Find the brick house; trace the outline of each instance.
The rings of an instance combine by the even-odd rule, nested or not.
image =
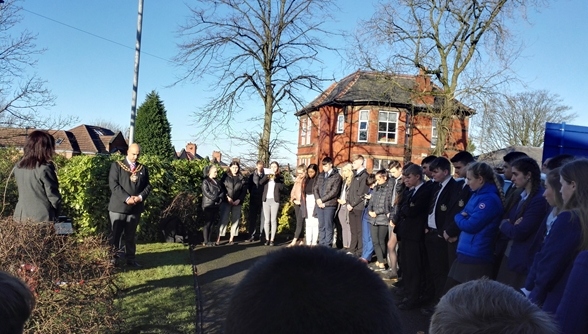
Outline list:
[[[108,129],[96,126],[82,124],[69,130],[45,130],[55,138],[56,149],[56,153],[70,159],[73,155],[89,155],[119,153],[126,154],[128,145],[121,132],[115,133]],[[0,147],[14,147],[19,149],[23,149],[28,133],[35,130],[30,128],[0,128]]]
[[[297,157],[298,164],[319,163],[324,156],[332,157],[336,165],[347,160],[352,160],[353,155],[360,154],[364,156],[368,170],[376,170],[386,167],[391,160],[420,162],[437,144],[437,120],[430,111],[443,104],[441,98],[425,94],[440,90],[426,75],[408,76],[375,72],[357,71],[332,85],[308,105],[296,113],[299,118],[299,131]],[[471,109],[458,102],[458,107],[450,122],[451,129],[445,149],[446,155],[451,156],[460,150],[465,150],[467,145],[469,118],[473,113]],[[416,96],[416,91],[425,92],[424,96]]]

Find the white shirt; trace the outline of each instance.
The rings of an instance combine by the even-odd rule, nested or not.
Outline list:
[[[433,213],[429,214],[428,219],[428,227],[433,229],[437,229],[437,227],[435,219],[435,210],[433,210]],[[437,205],[437,202],[440,195],[444,188],[447,184],[451,178],[452,177],[447,177],[441,184],[441,188],[438,193],[436,199],[435,197],[435,202],[434,207],[438,206]]]

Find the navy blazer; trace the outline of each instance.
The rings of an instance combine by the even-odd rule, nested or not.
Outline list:
[[[456,181],[456,188],[458,192],[455,204],[450,208],[448,215],[453,219],[448,220],[445,226],[445,232],[451,237],[459,237],[460,233],[461,232],[454,219],[455,215],[459,213],[464,209],[472,195],[472,192],[469,186],[465,184],[465,180]]]
[[[410,198],[410,191],[406,190],[403,194],[402,200],[400,205],[400,209],[397,215],[398,219],[395,230],[399,238],[406,240],[419,241],[424,240],[425,230],[427,225],[429,205],[433,192],[433,182],[425,182]]]
[[[588,314],[588,289],[586,289],[586,277],[588,277],[588,251],[581,251],[575,260],[562,299],[557,309],[556,316],[556,322],[560,325],[561,333],[588,333],[588,317],[585,316]]]
[[[532,251],[534,243],[535,236],[545,216],[549,213],[550,207],[543,195],[544,190],[541,186],[532,198],[530,196],[525,200],[530,201],[523,212],[519,211],[523,208],[518,208],[518,204],[513,206],[509,213],[508,218],[502,221],[500,227],[501,234],[507,238],[513,241],[508,259],[508,267],[510,270],[520,274],[527,274],[531,265],[535,255]],[[518,224],[514,224],[519,216],[523,220]]]
[[[545,312],[555,313],[563,294],[575,258],[578,252],[580,245],[582,232],[579,218],[574,214],[568,211],[564,211],[559,214],[553,224],[549,234],[547,236],[541,249],[536,255],[526,281],[525,288],[531,292],[529,297],[533,302],[542,307]]]

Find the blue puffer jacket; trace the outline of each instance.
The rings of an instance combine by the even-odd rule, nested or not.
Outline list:
[[[493,261],[494,241],[498,232],[498,228],[503,212],[503,206],[495,185],[487,183],[473,193],[463,211],[455,216],[455,221],[461,232],[456,253],[483,260],[490,263]],[[468,215],[461,215],[464,211]]]

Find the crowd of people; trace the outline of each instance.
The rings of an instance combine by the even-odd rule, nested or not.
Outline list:
[[[562,155],[547,159],[542,166],[522,152],[510,152],[504,156],[504,170],[501,176],[488,164],[475,161],[470,153],[463,151],[450,158],[430,156],[417,163],[392,161],[387,168],[368,174],[363,156],[359,155],[335,168],[333,159],[325,156],[321,161],[321,172],[316,164],[298,166],[290,196],[296,219],[295,235],[289,246],[307,245],[343,249],[340,253],[390,277],[398,277],[399,310],[419,309],[429,315],[448,292],[471,281],[488,278],[511,287],[553,317],[563,333],[588,333],[588,290],[585,279],[588,268],[588,159]],[[219,245],[230,224],[228,245],[235,243],[245,197],[249,193],[248,243],[262,239],[265,245],[274,247],[281,196],[286,186],[278,162],[272,162],[267,171],[260,161],[249,176],[242,175],[240,163],[234,160],[219,180],[217,165],[207,166],[202,184],[203,246]],[[147,167],[139,163],[140,146],[132,143],[125,159],[112,164],[108,180],[112,193],[108,208],[111,221],[110,243],[116,250],[125,249],[123,256],[129,266],[140,266],[135,260],[135,232],[147,197],[151,190]],[[55,148],[54,138],[43,131],[34,131],[28,136],[23,158],[14,168],[20,197],[14,215],[15,220],[50,221],[56,219],[61,201],[55,169],[51,161]],[[27,205],[33,202],[43,205]]]
[[[388,277],[398,277],[399,310],[419,309],[425,314],[433,314],[435,306],[453,287],[482,278],[489,278],[510,287],[553,316],[566,333],[588,332],[588,322],[568,314],[588,314],[588,302],[578,299],[586,295],[586,285],[579,277],[585,272],[588,253],[588,186],[588,160],[565,156],[558,156],[548,160],[542,166],[522,152],[511,152],[504,156],[504,169],[501,175],[487,163],[476,161],[469,152],[459,152],[450,159],[433,156],[426,157],[420,164],[393,162],[387,168],[368,174],[363,156],[341,163],[336,170],[330,157],[323,157],[321,173],[316,165],[298,166],[290,198],[295,207],[296,227],[294,238],[289,246],[304,244],[338,248],[351,257],[357,258],[374,271],[380,271]],[[266,244],[274,245],[275,218],[270,207],[276,197],[266,196],[278,187],[262,174],[256,186],[262,198]],[[257,230],[250,224],[250,231]]]

